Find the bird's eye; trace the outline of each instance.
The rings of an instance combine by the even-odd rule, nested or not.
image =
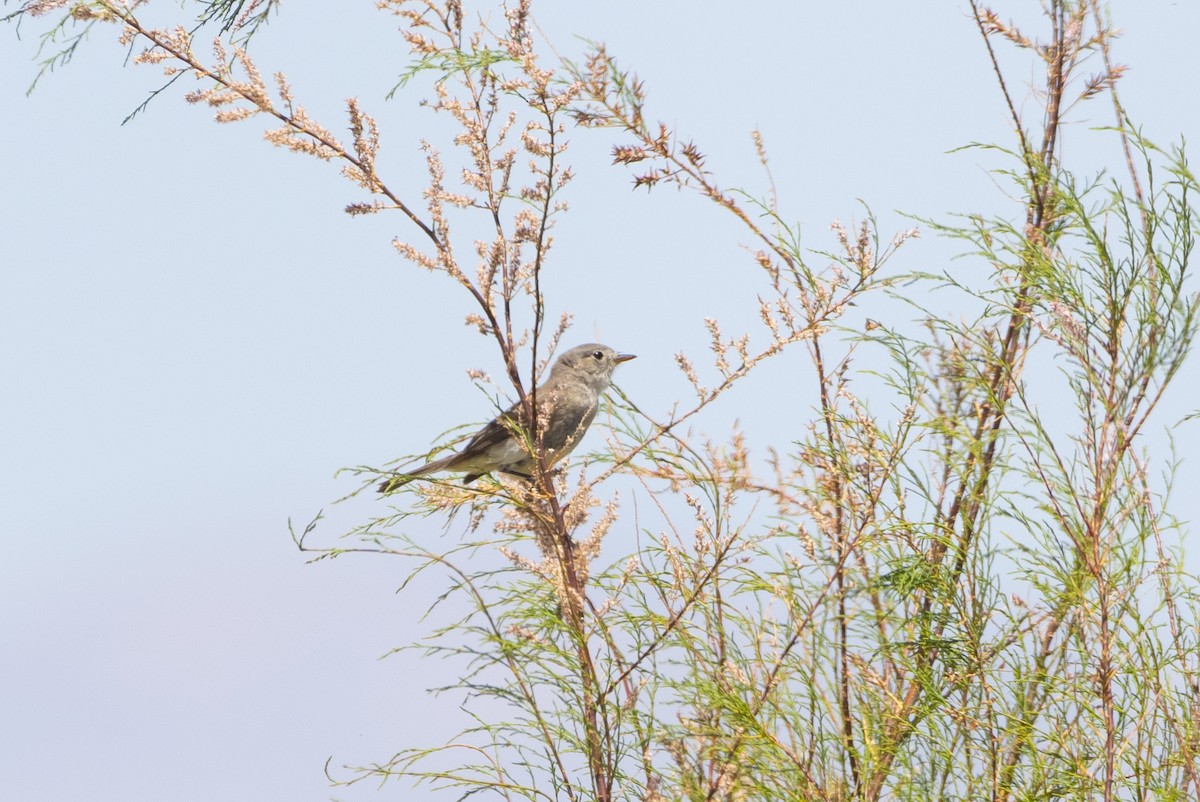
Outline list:
[[[592,353],[593,357],[598,360],[604,360],[604,351],[597,350]]]

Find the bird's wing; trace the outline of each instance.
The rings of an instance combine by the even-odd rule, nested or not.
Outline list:
[[[523,417],[521,403],[517,402],[478,431],[462,450],[439,461],[436,470],[453,469],[459,466],[469,465],[481,455],[508,441],[517,442],[523,440],[520,422]],[[550,382],[538,389],[538,405],[541,410],[540,417],[549,416],[551,409],[555,402],[555,388]],[[548,431],[544,435],[547,439],[546,445],[549,449],[556,450],[562,447],[565,436],[555,436],[555,431]],[[586,428],[585,422],[582,428]]]
[[[519,403],[512,406],[505,412],[485,425],[480,431],[476,433],[462,450],[448,459],[461,458],[472,458],[484,453],[493,447],[513,437],[513,432],[519,413]]]

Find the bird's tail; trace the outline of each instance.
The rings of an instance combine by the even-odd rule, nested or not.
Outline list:
[[[450,467],[455,454],[445,458],[433,461],[409,471],[397,472],[392,476],[382,481],[378,487],[378,492],[382,494],[388,494],[416,479],[428,474]]]
[[[381,494],[387,494],[392,492],[416,478],[410,475],[402,475],[383,480],[378,486],[378,492]]]

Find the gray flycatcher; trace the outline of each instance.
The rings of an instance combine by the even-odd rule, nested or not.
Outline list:
[[[536,391],[539,423],[543,426],[542,442],[549,465],[559,461],[572,451],[595,418],[601,397],[610,385],[614,369],[621,363],[633,359],[634,355],[619,353],[606,345],[591,343],[572,348],[561,355],[552,366],[549,377]],[[410,470],[397,472],[397,476],[384,480],[379,486],[379,492],[387,493],[419,477],[445,470],[465,472],[464,483],[469,483],[487,473],[495,471],[529,477],[534,473],[535,459],[528,444],[518,434],[521,430],[521,404],[517,403],[477,432],[461,451]]]

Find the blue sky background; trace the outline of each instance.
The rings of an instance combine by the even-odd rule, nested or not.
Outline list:
[[[445,669],[409,653],[377,659],[426,630],[417,617],[437,586],[423,582],[395,594],[403,570],[391,560],[363,558],[307,566],[287,535],[287,518],[304,521],[353,486],[333,471],[422,450],[439,431],[489,415],[486,401],[465,378],[469,366],[499,373],[493,346],[460,324],[467,307],[457,288],[400,260],[389,241],[412,234],[399,215],[349,219],[340,209],[361,197],[332,167],[268,147],[257,121],[217,127],[208,110],[183,103],[183,81],[126,126],[120,121],[160,83],[156,68],[126,66],[114,32],[100,27],[74,60],[24,96],[35,73],[36,25],[0,30],[0,137],[5,191],[0,198],[0,537],[0,786],[12,800],[379,799],[372,787],[329,791],[323,763],[368,762],[457,731],[452,702],[424,694]],[[913,224],[900,213],[932,217],[1009,208],[979,152],[947,153],[974,140],[1009,143],[1005,111],[965,3],[614,2],[534,5],[537,22],[563,54],[580,52],[579,36],[602,42],[648,83],[652,113],[698,144],[725,185],[765,190],[748,132],[763,131],[784,215],[800,222],[813,249],[833,249],[828,224],[861,216],[860,198],[878,214],[884,236]],[[736,330],[756,317],[741,234],[714,207],[675,192],[633,192],[626,172],[608,166],[610,139],[573,132],[571,212],[559,222],[549,285],[551,315],[571,310],[577,325],[567,344],[597,339],[640,356],[617,374],[619,383],[641,406],[660,414],[689,392],[672,365],[676,351],[704,352],[707,315]],[[300,103],[329,128],[344,131],[344,98],[356,95],[382,129],[381,170],[416,203],[426,175],[416,140],[438,135],[414,92],[383,100],[409,59],[393,20],[366,3],[286,4],[251,50],[263,72],[285,71]],[[1110,6],[1122,30],[1115,57],[1132,67],[1121,87],[1126,106],[1153,140],[1197,139],[1200,5],[1120,0]],[[790,367],[773,364],[756,386],[732,394],[697,425],[717,433],[738,418],[756,449],[794,436],[796,408],[777,389]],[[1120,166],[1114,140],[1097,139],[1087,127],[1111,123],[1111,106],[1099,102],[1077,117],[1064,145],[1085,164]],[[897,267],[943,270],[958,247],[927,234],[901,251]],[[1177,419],[1194,404],[1195,365],[1181,376],[1160,421]],[[330,531],[363,519],[366,500],[331,510]],[[1194,493],[1183,492],[1175,509],[1186,520],[1200,509]],[[1031,2],[999,5],[1000,15],[1031,19]],[[1194,425],[1176,432],[1185,459],[1198,443]],[[1179,488],[1196,487],[1200,472],[1185,463]],[[412,535],[446,538],[437,523],[425,522]],[[177,4],[161,3],[155,11],[171,21]]]

